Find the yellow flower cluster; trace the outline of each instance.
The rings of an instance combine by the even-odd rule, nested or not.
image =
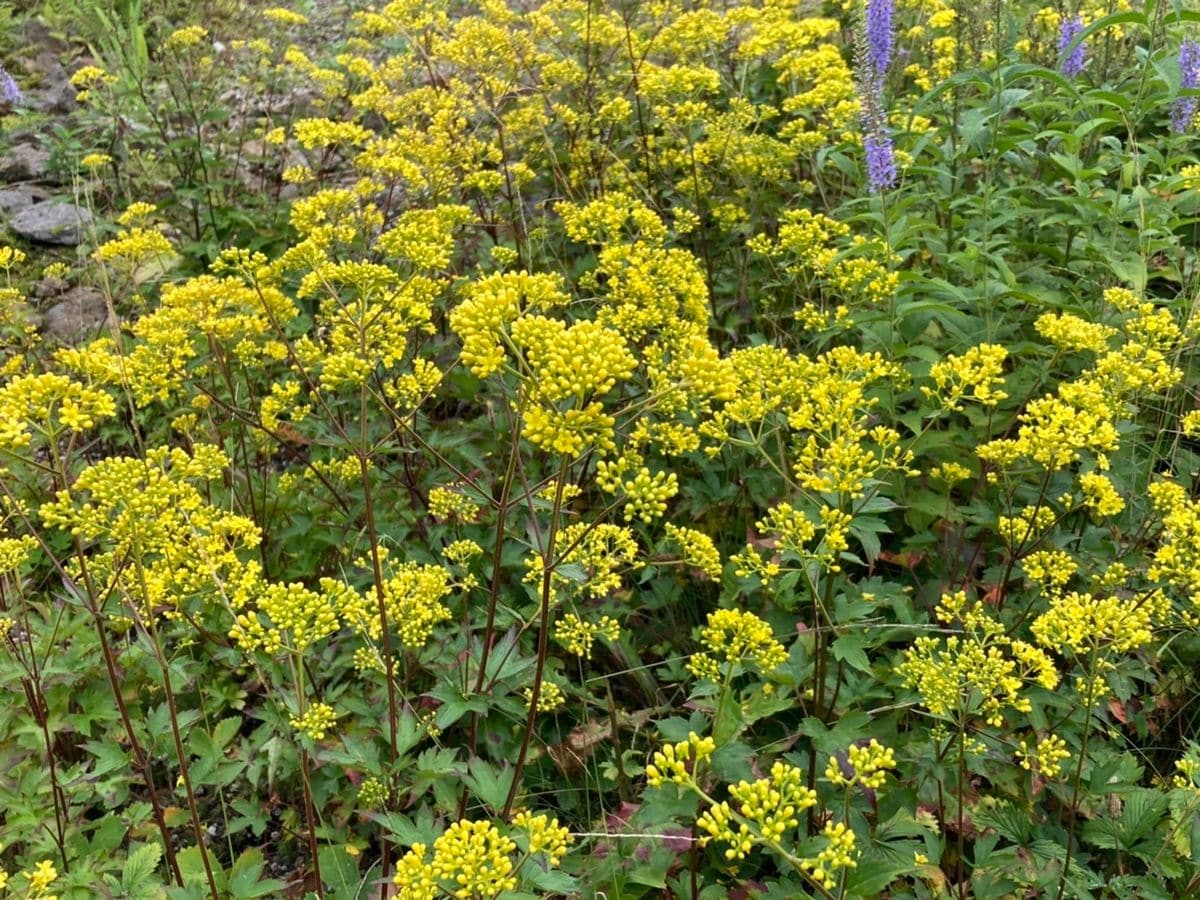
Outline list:
[[[626,522],[638,517],[644,524],[662,516],[666,512],[668,500],[678,493],[678,480],[676,474],[661,471],[651,474],[650,469],[644,465],[630,478],[623,477],[632,457],[626,453],[614,461],[601,460],[597,465],[596,482],[602,489],[611,495],[622,491],[625,503],[624,516]]]
[[[531,376],[526,383],[533,405],[526,413],[523,434],[533,444],[545,450],[570,456],[578,456],[588,445],[604,452],[612,448],[614,418],[606,413],[599,399],[633,372],[635,361],[620,334],[591,321],[581,321],[569,326],[559,321],[537,316],[525,316],[512,325],[512,340],[523,352]]]
[[[26,900],[57,900],[57,895],[49,893],[50,886],[58,877],[57,869],[50,860],[41,860],[36,864],[35,868],[22,873],[26,883],[25,894]],[[0,888],[4,887],[3,882],[7,882],[7,874],[0,881]]]
[[[15,538],[0,538],[0,576],[8,575],[14,572],[29,559],[30,555],[39,548],[38,540],[31,536],[24,536]]]
[[[589,623],[574,613],[566,613],[555,624],[554,640],[570,653],[587,660],[591,659],[594,641],[599,636],[613,643],[620,638],[620,624],[610,616],[602,616],[597,623]]]
[[[896,768],[896,763],[893,749],[880,744],[873,737],[867,745],[852,745],[848,750],[848,759],[849,771],[845,770],[836,756],[831,756],[824,776],[834,785],[848,787],[858,784],[867,789],[878,790],[885,782],[887,771]]]
[[[173,31],[164,42],[164,49],[171,50],[177,50],[190,48],[196,46],[208,36],[208,32],[203,26],[194,25],[184,27]]]
[[[721,609],[708,614],[707,623],[701,630],[700,640],[707,650],[693,655],[687,666],[694,676],[716,680],[721,677],[722,665],[753,665],[763,674],[770,674],[787,660],[787,651],[775,637],[769,624],[750,612],[730,609]]]
[[[917,689],[924,707],[934,716],[950,716],[960,723],[977,710],[989,725],[1001,726],[1005,708],[1027,713],[1032,708],[1029,699],[1020,692],[1031,682],[1052,690],[1058,683],[1059,675],[1051,659],[1041,650],[1021,640],[1007,636],[1003,625],[985,612],[981,604],[968,602],[965,590],[943,595],[937,613],[938,620],[945,624],[962,621],[963,633],[943,638],[921,637],[907,650],[897,671],[905,686]]]
[[[336,713],[333,707],[326,703],[311,703],[302,715],[290,717],[290,724],[299,733],[314,741],[324,740],[328,731],[333,727],[336,721]]]
[[[1155,590],[1137,599],[1114,596],[1102,596],[1076,591],[1051,596],[1048,610],[1036,618],[1031,626],[1034,637],[1042,646],[1060,651],[1068,650],[1084,659],[1095,650],[1120,654],[1130,652],[1151,641],[1156,626],[1164,623],[1170,611],[1169,599],[1160,591]]]
[[[560,686],[551,680],[543,680],[538,692],[537,705],[537,713],[543,713],[552,712],[564,706],[566,702],[566,697]],[[530,686],[523,689],[523,693],[527,706],[532,702],[534,689]]]
[[[1116,515],[1125,508],[1125,502],[1109,478],[1101,473],[1093,472],[1080,475],[1079,481],[1085,505],[1094,511],[1097,516],[1104,517]]]
[[[198,484],[220,478],[229,462],[223,451],[211,445],[195,444],[190,454],[179,448],[150,448],[144,458],[110,457],[85,469],[69,487],[39,509],[44,524],[68,530],[86,543],[95,543],[98,550],[88,563],[92,579],[99,584],[110,584],[148,616],[160,613],[171,615],[185,603],[230,601],[236,610],[262,585],[256,569],[240,561],[240,551],[258,546],[261,535],[251,520],[212,505]],[[244,581],[250,586],[244,597],[223,599],[223,591],[230,581]]]
[[[696,768],[703,762],[709,759],[716,747],[713,737],[701,737],[694,732],[690,732],[687,739],[674,744],[667,743],[652,755],[652,761],[646,768],[647,784],[652,787],[660,787],[666,780],[681,785],[694,783]]]
[[[572,839],[568,829],[559,825],[558,818],[551,818],[544,814],[533,814],[527,811],[521,811],[513,817],[512,824],[526,833],[528,844],[527,852],[531,855],[544,854],[550,866],[558,867]]]
[[[1021,739],[1016,755],[1020,765],[1024,770],[1029,771],[1036,765],[1039,774],[1045,778],[1055,778],[1060,774],[1063,761],[1070,758],[1071,754],[1067,749],[1065,741],[1057,735],[1051,735],[1037,743],[1031,751],[1026,740]]]
[[[339,627],[338,605],[339,593],[333,583],[318,593],[297,583],[285,584],[274,583],[265,585],[255,598],[253,608],[239,613],[230,634],[244,652],[250,653],[259,650],[270,656],[286,653],[302,654],[307,647],[335,633]]]
[[[937,399],[944,409],[961,411],[963,399],[970,398],[987,407],[993,407],[1008,396],[1001,388],[1004,384],[1003,367],[1008,352],[1003,346],[984,343],[971,348],[965,354],[949,356],[931,367],[930,375],[937,389],[921,388],[926,395]]]
[[[1116,328],[1095,322],[1089,322],[1077,316],[1067,313],[1058,314],[1046,312],[1035,321],[1035,329],[1060,351],[1069,352],[1082,350],[1101,355],[1109,349],[1109,340],[1118,333]]]
[[[393,575],[384,581],[383,592],[389,626],[396,630],[402,646],[415,651],[424,647],[438,624],[450,618],[450,611],[442,601],[451,592],[450,573],[440,566],[406,562],[396,567]],[[344,588],[339,606],[343,617],[347,624],[373,641],[381,640],[382,632],[374,592],[368,597],[350,588]]]
[[[428,500],[428,510],[430,515],[438,519],[466,522],[474,520],[479,510],[479,506],[460,489],[437,486],[430,490]]]
[[[696,827],[705,834],[701,838],[702,845],[714,841],[728,845],[723,855],[729,860],[744,859],[756,843],[777,848],[786,834],[799,825],[799,814],[816,804],[816,793],[805,786],[803,773],[800,769],[777,760],[772,766],[769,776],[750,782],[743,780],[728,788],[731,800],[713,804],[696,819]]]
[[[978,449],[979,457],[1001,469],[1009,469],[1025,458],[1043,469],[1059,470],[1081,460],[1084,450],[1094,455],[1098,469],[1107,469],[1109,455],[1119,447],[1119,423],[1130,414],[1130,401],[1142,395],[1165,391],[1178,382],[1183,373],[1169,361],[1182,339],[1182,332],[1166,309],[1140,299],[1128,289],[1110,288],[1104,292],[1104,302],[1124,317],[1120,331],[1125,342],[1114,349],[1107,349],[1107,340],[1116,335],[1064,317],[1040,320],[1043,332],[1058,341],[1093,350],[1097,355],[1096,362],[1073,380],[1060,384],[1056,393],[1030,401],[1019,418],[1018,437],[993,440]]]
[[[701,571],[715,581],[720,581],[722,570],[720,555],[712,539],[707,535],[694,529],[667,523],[665,529],[668,539],[680,548],[684,563]]]
[[[569,578],[556,568],[552,581],[556,592],[562,596],[578,594],[600,600],[620,588],[623,574],[641,566],[636,560],[639,548],[633,533],[628,527],[607,523],[595,525],[585,522],[576,522],[561,530],[558,544],[560,548],[572,548],[563,554],[562,563],[581,567],[586,579]],[[536,584],[542,579],[544,562],[540,553],[527,557],[525,583]]]
[[[474,220],[474,215],[467,207],[459,205],[440,205],[432,209],[420,209],[408,210],[399,216],[395,225],[376,240],[375,249],[389,256],[405,260],[418,270],[441,270],[449,267],[454,247],[454,233],[455,229]]]
[[[0,388],[0,450],[15,451],[29,446],[35,435],[40,439],[54,440],[64,429],[77,432],[90,429],[99,421],[115,415],[116,409],[113,399],[107,392],[72,380],[67,376],[47,372],[39,374],[18,375]]]
[[[1150,485],[1149,494],[1153,508],[1162,520],[1162,534],[1147,572],[1149,578],[1165,582],[1183,593],[1195,607],[1200,607],[1200,502],[1193,500],[1184,487],[1172,481],[1162,480]]]
[[[804,860],[800,863],[809,873],[812,878],[828,890],[836,887],[835,872],[841,869],[855,868],[857,864],[856,840],[854,832],[843,822],[835,823],[831,821],[824,826],[822,834],[827,840],[827,844],[812,861]]]
[[[571,298],[564,292],[561,278],[556,275],[532,275],[522,271],[515,273],[495,274],[473,282],[467,287],[465,299],[453,308],[450,318],[451,326],[462,341],[461,358],[476,376],[483,378],[497,372],[506,361],[508,330],[527,310],[549,310],[566,305]]]
[[[430,900],[444,893],[457,898],[493,897],[516,888],[517,880],[511,854],[518,849],[516,843],[490,822],[463,820],[453,823],[434,841],[432,858],[427,861],[428,849],[424,844],[415,843],[398,864],[394,879],[400,900]]]

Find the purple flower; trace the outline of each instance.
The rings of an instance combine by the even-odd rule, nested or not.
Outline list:
[[[870,81],[881,85],[890,63],[893,50],[893,22],[894,0],[867,0],[866,5],[865,36],[867,63],[869,69]]]
[[[1200,41],[1186,40],[1181,43],[1178,58],[1181,74],[1180,87],[1184,89],[1195,89],[1200,86]],[[1196,115],[1197,100],[1195,96],[1177,98],[1172,108],[1172,128],[1177,133],[1183,133],[1189,129]]]
[[[872,192],[879,193],[893,186],[897,179],[897,171],[892,140],[885,126],[865,132],[863,140],[867,164],[868,183]]]
[[[1064,75],[1073,78],[1083,73],[1086,50],[1084,42],[1080,42],[1067,54],[1067,50],[1071,43],[1083,30],[1083,24],[1079,15],[1072,18],[1061,20],[1058,50],[1061,57],[1061,70]]]
[[[10,74],[2,67],[0,67],[0,101],[9,106],[13,106],[21,102],[22,96],[20,89]]]

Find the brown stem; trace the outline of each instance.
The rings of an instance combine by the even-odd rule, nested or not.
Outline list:
[[[515,801],[537,718],[537,708],[548,649],[551,612],[552,579],[555,568],[553,564],[559,518],[570,459],[564,456],[556,483],[554,505],[543,556],[543,567],[541,591],[540,620],[536,663],[522,743],[517,758],[509,791],[501,817],[507,820]]]

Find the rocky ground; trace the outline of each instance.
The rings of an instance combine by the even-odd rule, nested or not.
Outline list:
[[[3,135],[4,152],[0,156],[0,223],[17,242],[35,252],[40,250],[50,262],[86,242],[94,226],[94,215],[78,197],[78,186],[53,166],[52,136],[56,128],[70,128],[77,106],[69,71],[62,61],[69,48],[34,19],[22,25],[23,50],[12,67],[18,82],[24,85],[20,99],[7,110],[6,124],[11,125]],[[106,325],[109,307],[100,291],[86,286],[71,287],[59,278],[48,277],[34,285],[30,299],[36,311],[35,322],[46,337],[61,342],[76,342],[91,336]],[[87,61],[75,61],[75,69]]]

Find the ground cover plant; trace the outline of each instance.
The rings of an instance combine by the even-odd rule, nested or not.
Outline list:
[[[11,238],[0,249],[0,895],[19,897],[913,897],[1190,897],[1200,891],[1200,387],[1198,286],[1200,12],[1182,0],[807,2],[400,0],[385,4],[63,5],[1,10],[50,49],[5,43],[0,91],[10,170],[67,218],[48,231],[4,207]],[[56,64],[70,96],[54,100]]]

